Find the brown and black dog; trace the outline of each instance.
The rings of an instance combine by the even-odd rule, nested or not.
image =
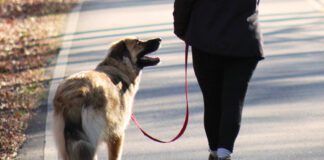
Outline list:
[[[77,73],[68,77],[59,85],[54,98],[54,126],[55,138],[59,154],[65,160],[91,160],[96,159],[96,150],[99,143],[106,142],[109,154],[109,160],[120,160],[122,152],[125,130],[131,116],[134,97],[138,89],[141,75],[141,71],[144,67],[157,65],[160,59],[146,56],[159,48],[161,40],[159,38],[142,41],[136,38],[126,38],[115,43],[111,46],[108,55],[94,70]]]

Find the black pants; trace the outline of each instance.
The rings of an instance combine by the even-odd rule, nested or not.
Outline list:
[[[204,104],[204,124],[209,144],[210,150],[215,150],[218,148],[225,148],[233,152],[233,148],[235,140],[239,132],[243,105],[249,82],[259,60],[255,58],[232,58],[220,56],[204,52],[195,48],[192,49],[193,55],[193,66],[198,82],[203,94]]]

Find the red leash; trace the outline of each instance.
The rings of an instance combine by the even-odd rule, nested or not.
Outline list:
[[[186,42],[185,53],[185,87],[186,105],[186,113],[184,122],[182,128],[178,134],[172,139],[168,141],[158,140],[160,139],[155,138],[147,133],[147,131],[146,133],[142,127],[141,127],[134,114],[131,115],[131,118],[135,124],[145,136],[154,141],[161,143],[170,143],[175,141],[181,137],[184,133],[186,129],[188,124],[189,114],[189,108],[188,91],[188,80],[187,76],[188,64],[188,58],[189,46]]]

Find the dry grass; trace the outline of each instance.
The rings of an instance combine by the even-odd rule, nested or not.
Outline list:
[[[0,0],[0,159],[12,159],[16,156],[16,152],[26,139],[24,132],[27,126],[29,120],[38,106],[40,101],[45,97],[48,81],[50,77],[45,77],[45,68],[55,57],[59,50],[60,44],[60,35],[64,26],[65,19],[66,15],[72,8],[76,4],[77,0]]]

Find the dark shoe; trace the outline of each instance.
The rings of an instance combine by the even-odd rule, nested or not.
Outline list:
[[[217,160],[216,156],[215,158],[211,153],[209,156],[209,159],[207,160]]]

